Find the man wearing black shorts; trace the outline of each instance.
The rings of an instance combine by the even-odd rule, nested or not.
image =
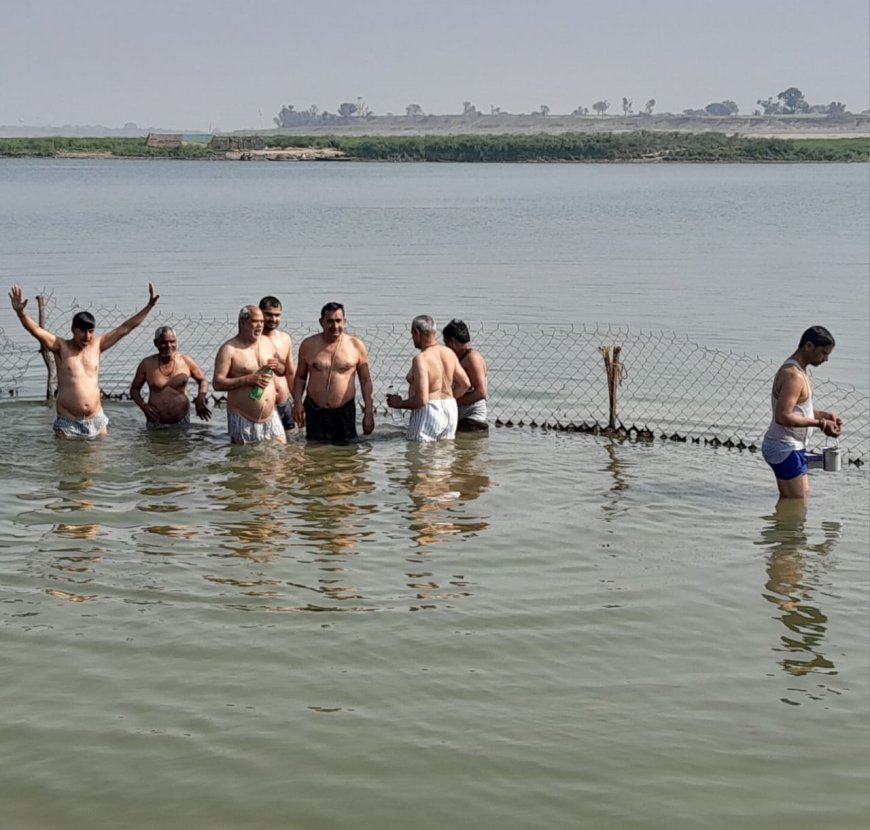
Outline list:
[[[296,423],[305,426],[307,440],[348,443],[358,438],[356,428],[355,379],[358,375],[363,399],[363,434],[370,434],[374,428],[373,388],[366,346],[360,339],[346,333],[347,323],[342,303],[326,303],[321,312],[320,323],[323,332],[304,339],[299,348],[298,363],[293,384],[293,416]]]

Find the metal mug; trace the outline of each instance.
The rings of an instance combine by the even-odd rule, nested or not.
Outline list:
[[[842,460],[840,447],[825,447],[823,450],[823,469],[826,471],[840,471],[842,468]]]

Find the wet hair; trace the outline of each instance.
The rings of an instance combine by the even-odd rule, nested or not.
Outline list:
[[[272,309],[282,309],[282,304],[275,296],[267,295],[260,300],[258,305],[261,310]]]
[[[799,344],[799,348],[803,347],[805,343],[810,343],[816,347],[835,347],[835,339],[828,329],[818,324],[807,329],[801,336]]]
[[[256,309],[258,306],[246,305],[240,309],[238,317],[238,321],[241,322],[251,319],[251,309]]]
[[[176,334],[172,326],[165,325],[159,327],[155,330],[154,339],[154,343],[164,334],[169,333]]]
[[[435,323],[432,317],[428,315],[418,315],[412,320],[411,327],[412,331],[417,331],[423,334],[430,334],[435,333],[436,330]]]
[[[75,314],[72,320],[72,328],[84,331],[93,330],[95,327],[95,318],[89,311],[82,311]]]
[[[342,303],[336,302],[329,302],[322,307],[320,317],[322,319],[328,314],[338,310],[342,311],[343,316],[344,314],[344,307]]]
[[[470,342],[470,334],[467,325],[461,320],[457,319],[453,319],[442,329],[442,335],[445,341],[451,339],[463,344]]]

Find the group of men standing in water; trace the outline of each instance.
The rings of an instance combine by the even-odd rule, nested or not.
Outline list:
[[[244,305],[239,314],[237,335],[222,344],[216,356],[213,380],[214,391],[227,392],[227,426],[231,442],[241,444],[273,440],[284,443],[288,432],[303,426],[308,440],[347,443],[357,439],[356,382],[358,378],[363,404],[362,429],[366,436],[374,430],[373,386],[367,348],[361,339],[348,333],[344,309],[341,303],[329,302],[321,309],[320,332],[302,340],[294,367],[292,338],[280,329],[282,306],[277,297],[265,296],[258,305]],[[453,438],[458,430],[486,431],[487,368],[483,357],[471,346],[468,328],[461,320],[453,320],[442,330],[444,344],[438,342],[434,320],[421,314],[411,322],[411,336],[417,352],[407,376],[408,395],[388,394],[386,400],[390,408],[410,410],[407,439],[422,442]],[[814,326],[803,332],[797,349],[775,374],[771,396],[772,418],[762,445],[762,454],[773,471],[782,498],[805,498],[808,492],[806,443],[814,427],[833,438],[839,437],[843,421],[834,413],[814,407],[808,368],[826,363],[835,345],[833,335],[823,326]],[[26,313],[27,300],[18,285],[9,290],[12,307],[24,327],[55,359],[58,371],[57,414],[53,427],[58,437],[91,438],[106,434],[108,419],[102,410],[99,377],[100,355],[141,324],[160,298],[150,282],[148,303],[128,320],[103,335],[94,335],[95,321],[90,312],[78,312],[72,319],[72,338],[64,339],[44,329]],[[194,359],[178,351],[175,331],[165,325],[155,331],[156,354],[141,360],[131,386],[131,395],[151,425],[182,424],[189,420],[189,380],[199,384],[193,407],[201,420],[212,417],[206,402],[208,382]],[[147,383],[148,399],[141,393]]]
[[[320,315],[321,332],[303,339],[294,367],[292,339],[280,329],[282,306],[277,297],[265,296],[258,305],[245,305],[239,312],[237,334],[218,348],[212,381],[215,392],[227,392],[227,428],[232,443],[285,442],[287,433],[304,427],[307,440],[346,443],[357,440],[356,382],[358,378],[363,404],[362,431],[366,436],[374,431],[374,392],[367,348],[361,339],[348,333],[344,308],[339,302],[326,303]],[[468,431],[486,431],[487,364],[471,345],[467,325],[455,319],[443,330],[444,344],[437,343],[434,320],[426,314],[413,319],[410,334],[418,351],[408,374],[408,396],[387,395],[388,407],[411,410],[407,439],[420,442],[453,438],[457,429]],[[12,306],[24,328],[55,358],[58,372],[57,416],[52,426],[59,437],[94,438],[107,433],[108,419],[102,410],[99,377],[100,355],[141,324],[160,297],[150,282],[148,304],[131,318],[105,334],[95,335],[95,320],[89,312],[78,312],[72,320],[72,338],[64,339],[45,330],[26,313],[27,300],[19,286],[13,286],[9,294]],[[207,421],[212,415],[207,403],[208,381],[194,359],[178,351],[176,334],[170,326],[159,326],[154,337],[157,353],[141,360],[129,391],[151,426],[189,423],[190,405],[188,386],[191,379],[199,385],[193,403],[196,416]],[[142,396],[147,383],[148,397]]]

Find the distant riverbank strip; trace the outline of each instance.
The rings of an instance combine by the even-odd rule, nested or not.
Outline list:
[[[604,162],[870,162],[870,138],[755,138],[717,133],[694,134],[638,131],[631,133],[587,133],[479,135],[347,136],[244,135],[216,136],[208,142],[182,142],[175,146],[149,146],[145,138],[100,138],[72,137],[0,138],[0,157],[39,158],[151,158],[217,160],[320,161],[461,162],[469,163]]]

